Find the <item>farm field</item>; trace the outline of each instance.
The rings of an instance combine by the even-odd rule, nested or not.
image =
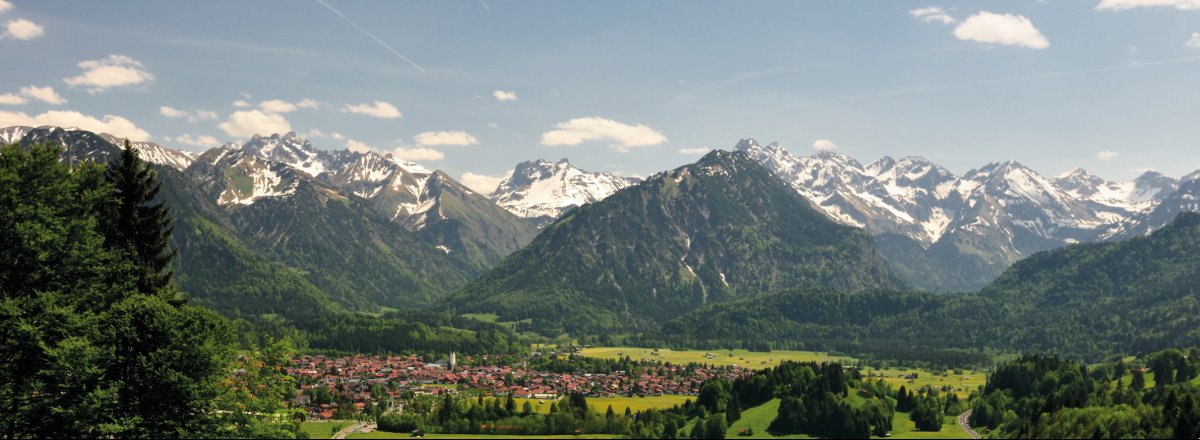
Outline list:
[[[736,365],[756,369],[773,367],[787,360],[805,362],[853,361],[852,357],[832,356],[826,353],[801,351],[752,352],[745,350],[686,350],[678,351],[667,349],[658,349],[627,347],[593,347],[581,349],[580,355],[595,358],[617,359],[627,357],[636,360],[644,359],[683,364],[691,362],[722,366]]]
[[[303,422],[301,425],[301,431],[307,433],[311,439],[327,439],[332,438],[333,434],[340,430],[353,424],[353,421],[345,420],[340,421],[315,421]]]
[[[971,392],[977,390],[982,386],[986,385],[986,374],[982,372],[973,370],[962,370],[963,374],[956,374],[951,370],[940,372],[936,375],[929,371],[916,369],[889,369],[878,370],[871,369],[863,371],[864,375],[872,375],[871,380],[879,379],[881,374],[883,380],[888,383],[895,389],[903,386],[910,390],[917,389],[927,385],[938,388],[944,385],[949,385],[957,389],[956,393],[961,400],[967,398]],[[918,374],[917,378],[911,381],[904,377],[914,373]],[[940,375],[942,372],[945,376]]]
[[[893,427],[890,438],[907,439],[969,439],[970,437],[966,432],[957,425],[957,416],[945,416],[943,425],[941,430],[937,432],[927,432],[917,431],[914,423],[909,418],[909,413],[899,412],[895,412],[893,420]]]
[[[624,414],[625,409],[629,408],[632,413],[648,409],[658,409],[669,408],[676,405],[681,405],[689,399],[695,400],[695,396],[677,395],[664,395],[662,396],[630,397],[613,397],[609,398],[595,397],[587,399],[589,406],[593,412],[604,414],[610,404],[616,414]],[[522,409],[525,402],[529,401],[537,413],[548,414],[550,406],[556,400],[544,400],[516,398],[515,401],[518,412]],[[491,400],[495,398],[487,398]]]

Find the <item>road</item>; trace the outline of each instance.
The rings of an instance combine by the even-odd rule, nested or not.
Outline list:
[[[981,439],[981,436],[972,429],[969,423],[969,419],[972,412],[971,410],[968,410],[963,413],[959,415],[957,419],[959,427],[965,431],[973,439]]]
[[[365,430],[366,433],[376,429],[374,423],[356,422],[350,426],[341,430],[332,437],[334,439],[345,439],[349,435],[353,433]]]

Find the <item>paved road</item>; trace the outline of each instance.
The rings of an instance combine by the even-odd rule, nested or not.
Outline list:
[[[332,437],[334,439],[345,439],[349,435],[369,426],[368,423],[362,422],[356,422],[350,426],[341,430]]]
[[[965,431],[973,439],[981,439],[981,436],[972,429],[969,423],[969,418],[972,412],[971,410],[968,410],[963,413],[959,415],[957,419],[959,427]]]

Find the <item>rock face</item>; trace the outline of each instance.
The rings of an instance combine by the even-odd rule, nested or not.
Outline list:
[[[565,159],[552,163],[541,159],[518,164],[509,177],[505,178],[488,197],[515,215],[531,220],[540,228],[552,222],[569,209],[602,200],[613,193],[636,183],[638,179],[624,178],[607,173],[587,172],[575,167]]]

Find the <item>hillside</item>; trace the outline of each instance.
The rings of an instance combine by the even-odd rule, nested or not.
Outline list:
[[[742,153],[714,151],[695,163],[653,176],[602,201],[577,208],[546,228],[531,244],[464,289],[449,302],[460,311],[495,312],[505,320],[533,319],[534,329],[550,335],[564,330],[576,334],[593,334],[604,330],[645,328],[701,306],[796,286],[829,287],[850,291],[899,286],[877,255],[873,241],[861,230],[835,224],[813,209],[804,199]]]
[[[794,289],[751,300],[746,299],[710,306],[672,320],[663,327],[666,340],[711,344],[715,341],[769,340],[781,346],[791,341],[805,341],[810,349],[828,348],[889,350],[888,346],[916,350],[953,349],[1056,353],[1082,359],[1098,359],[1111,354],[1140,352],[1194,344],[1200,337],[1200,305],[1196,298],[1200,277],[1200,253],[1200,214],[1186,213],[1152,235],[1113,243],[1082,244],[1036,254],[1014,265],[979,294],[943,296],[929,294],[880,291],[854,294],[825,289]]]

